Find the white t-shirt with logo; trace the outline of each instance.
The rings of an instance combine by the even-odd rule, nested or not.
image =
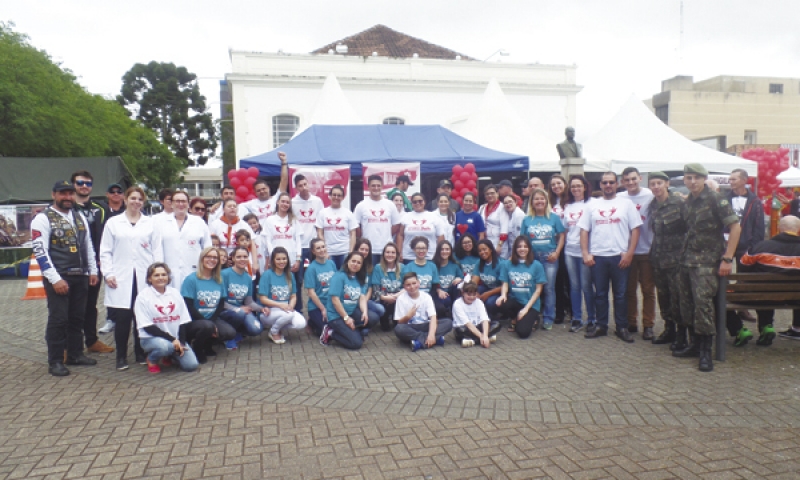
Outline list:
[[[616,197],[612,199],[598,198],[588,203],[586,209],[578,222],[578,228],[590,232],[590,254],[600,256],[614,256],[623,254],[628,251],[631,230],[641,226],[642,221],[633,203],[627,198]]]
[[[309,242],[317,236],[316,227],[316,221],[318,214],[323,210],[324,205],[321,199],[315,195],[310,195],[308,200],[302,199],[298,194],[292,200],[292,211],[297,220],[298,227],[300,238],[302,248],[309,248]]]
[[[566,256],[577,257],[582,257],[580,241],[580,229],[577,222],[583,217],[588,204],[593,200],[590,199],[588,203],[583,201],[571,203],[565,206],[563,223],[567,232],[564,251]]]
[[[392,201],[387,199],[382,199],[376,202],[370,198],[366,198],[356,206],[354,213],[357,222],[360,226],[362,231],[361,233],[362,237],[369,239],[372,245],[372,250],[377,253],[382,252],[386,244],[392,241],[392,226],[400,223],[400,214]]]
[[[416,258],[413,248],[411,248],[411,242],[416,236],[427,238],[429,243],[426,259],[432,260],[438,243],[438,237],[444,235],[442,222],[438,213],[425,211],[419,212],[406,212],[400,222],[404,227],[402,253],[404,259],[409,260]]]
[[[653,235],[649,225],[649,211],[651,203],[654,197],[650,189],[646,188],[641,188],[640,192],[634,196],[629,195],[627,191],[619,193],[616,197],[623,198],[627,198],[633,203],[641,218],[642,222],[639,239],[635,251],[635,255],[649,254],[652,243],[652,239]]]
[[[276,194],[266,201],[262,201],[256,198],[242,204],[248,213],[252,213],[256,215],[260,224],[261,224],[262,229],[265,228],[267,218],[275,213],[277,209],[277,205],[278,195]]]
[[[323,229],[324,237],[329,255],[343,255],[349,253],[350,249],[350,232],[358,227],[355,217],[352,212],[345,208],[341,208],[326,207],[320,213],[316,221],[316,228]]]
[[[417,299],[412,299],[405,290],[398,298],[396,302],[394,319],[397,320],[407,315],[415,304],[417,308],[415,315],[408,322],[408,324],[425,324],[430,322],[430,319],[436,315],[435,305],[430,295],[423,291],[419,291],[419,295]]]

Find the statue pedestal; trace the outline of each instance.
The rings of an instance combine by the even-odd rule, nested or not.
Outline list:
[[[561,174],[569,181],[570,175],[584,175],[584,171],[585,159],[580,157],[567,157],[560,160],[561,170]]]

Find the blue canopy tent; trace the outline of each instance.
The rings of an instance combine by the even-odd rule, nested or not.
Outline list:
[[[292,165],[350,164],[358,169],[351,174],[361,176],[360,163],[365,162],[420,162],[421,174],[449,174],[453,166],[472,162],[478,172],[519,171],[528,172],[529,160],[527,156],[505,153],[483,147],[466,139],[439,125],[313,125],[279,148],[259,155],[240,160],[240,168],[257,167],[263,176],[280,176],[280,162],[277,156],[278,151],[285,151]]]

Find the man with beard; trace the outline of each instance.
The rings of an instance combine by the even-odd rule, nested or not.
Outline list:
[[[45,336],[48,348],[49,373],[54,376],[66,376],[70,373],[64,364],[64,351],[67,351],[66,365],[96,365],[97,361],[83,355],[82,333],[88,288],[98,284],[98,271],[87,220],[81,213],[73,210],[75,202],[75,188],[71,182],[62,180],[55,184],[52,191],[53,204],[35,216],[31,224],[34,254],[42,272],[48,307],[48,319]]]

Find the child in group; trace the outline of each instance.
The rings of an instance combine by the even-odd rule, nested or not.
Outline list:
[[[268,255],[265,239],[261,234],[262,230],[261,226],[256,215],[252,213],[249,213],[243,217],[255,234],[253,241],[255,250],[257,270],[255,284],[257,285],[260,272],[266,271],[267,267],[266,263]]]
[[[395,329],[395,334],[402,343],[410,342],[412,352],[425,348],[430,348],[434,346],[444,346],[445,342],[444,336],[452,329],[452,320],[448,318],[438,318],[431,296],[421,289],[417,273],[410,271],[403,274],[403,285],[404,291],[398,298],[394,314],[397,325]]]
[[[220,260],[220,268],[222,269],[230,267],[231,265],[229,262],[229,257],[226,250],[224,248],[220,247],[215,247],[217,250],[219,254]]]
[[[433,295],[434,290],[438,288],[440,281],[438,274],[438,269],[432,261],[427,260],[427,255],[429,247],[429,241],[426,237],[418,236],[411,240],[410,245],[415,254],[415,260],[407,264],[403,268],[403,277],[407,272],[412,272],[416,273],[419,284],[419,289],[429,295]]]
[[[237,245],[245,248],[249,252],[248,263],[245,269],[254,281],[258,271],[256,250],[249,231],[244,230],[240,230],[236,232],[236,237]],[[231,263],[233,263],[233,259],[231,257]]]
[[[221,247],[221,242],[219,237],[215,234],[211,234],[210,236],[213,248],[217,248],[217,249]]]
[[[462,289],[462,296],[454,302],[452,309],[452,316],[455,340],[465,347],[471,347],[477,342],[485,348],[489,348],[490,344],[496,341],[496,335],[501,328],[500,322],[490,320],[483,303],[478,297],[478,285],[473,282],[467,282]]]

